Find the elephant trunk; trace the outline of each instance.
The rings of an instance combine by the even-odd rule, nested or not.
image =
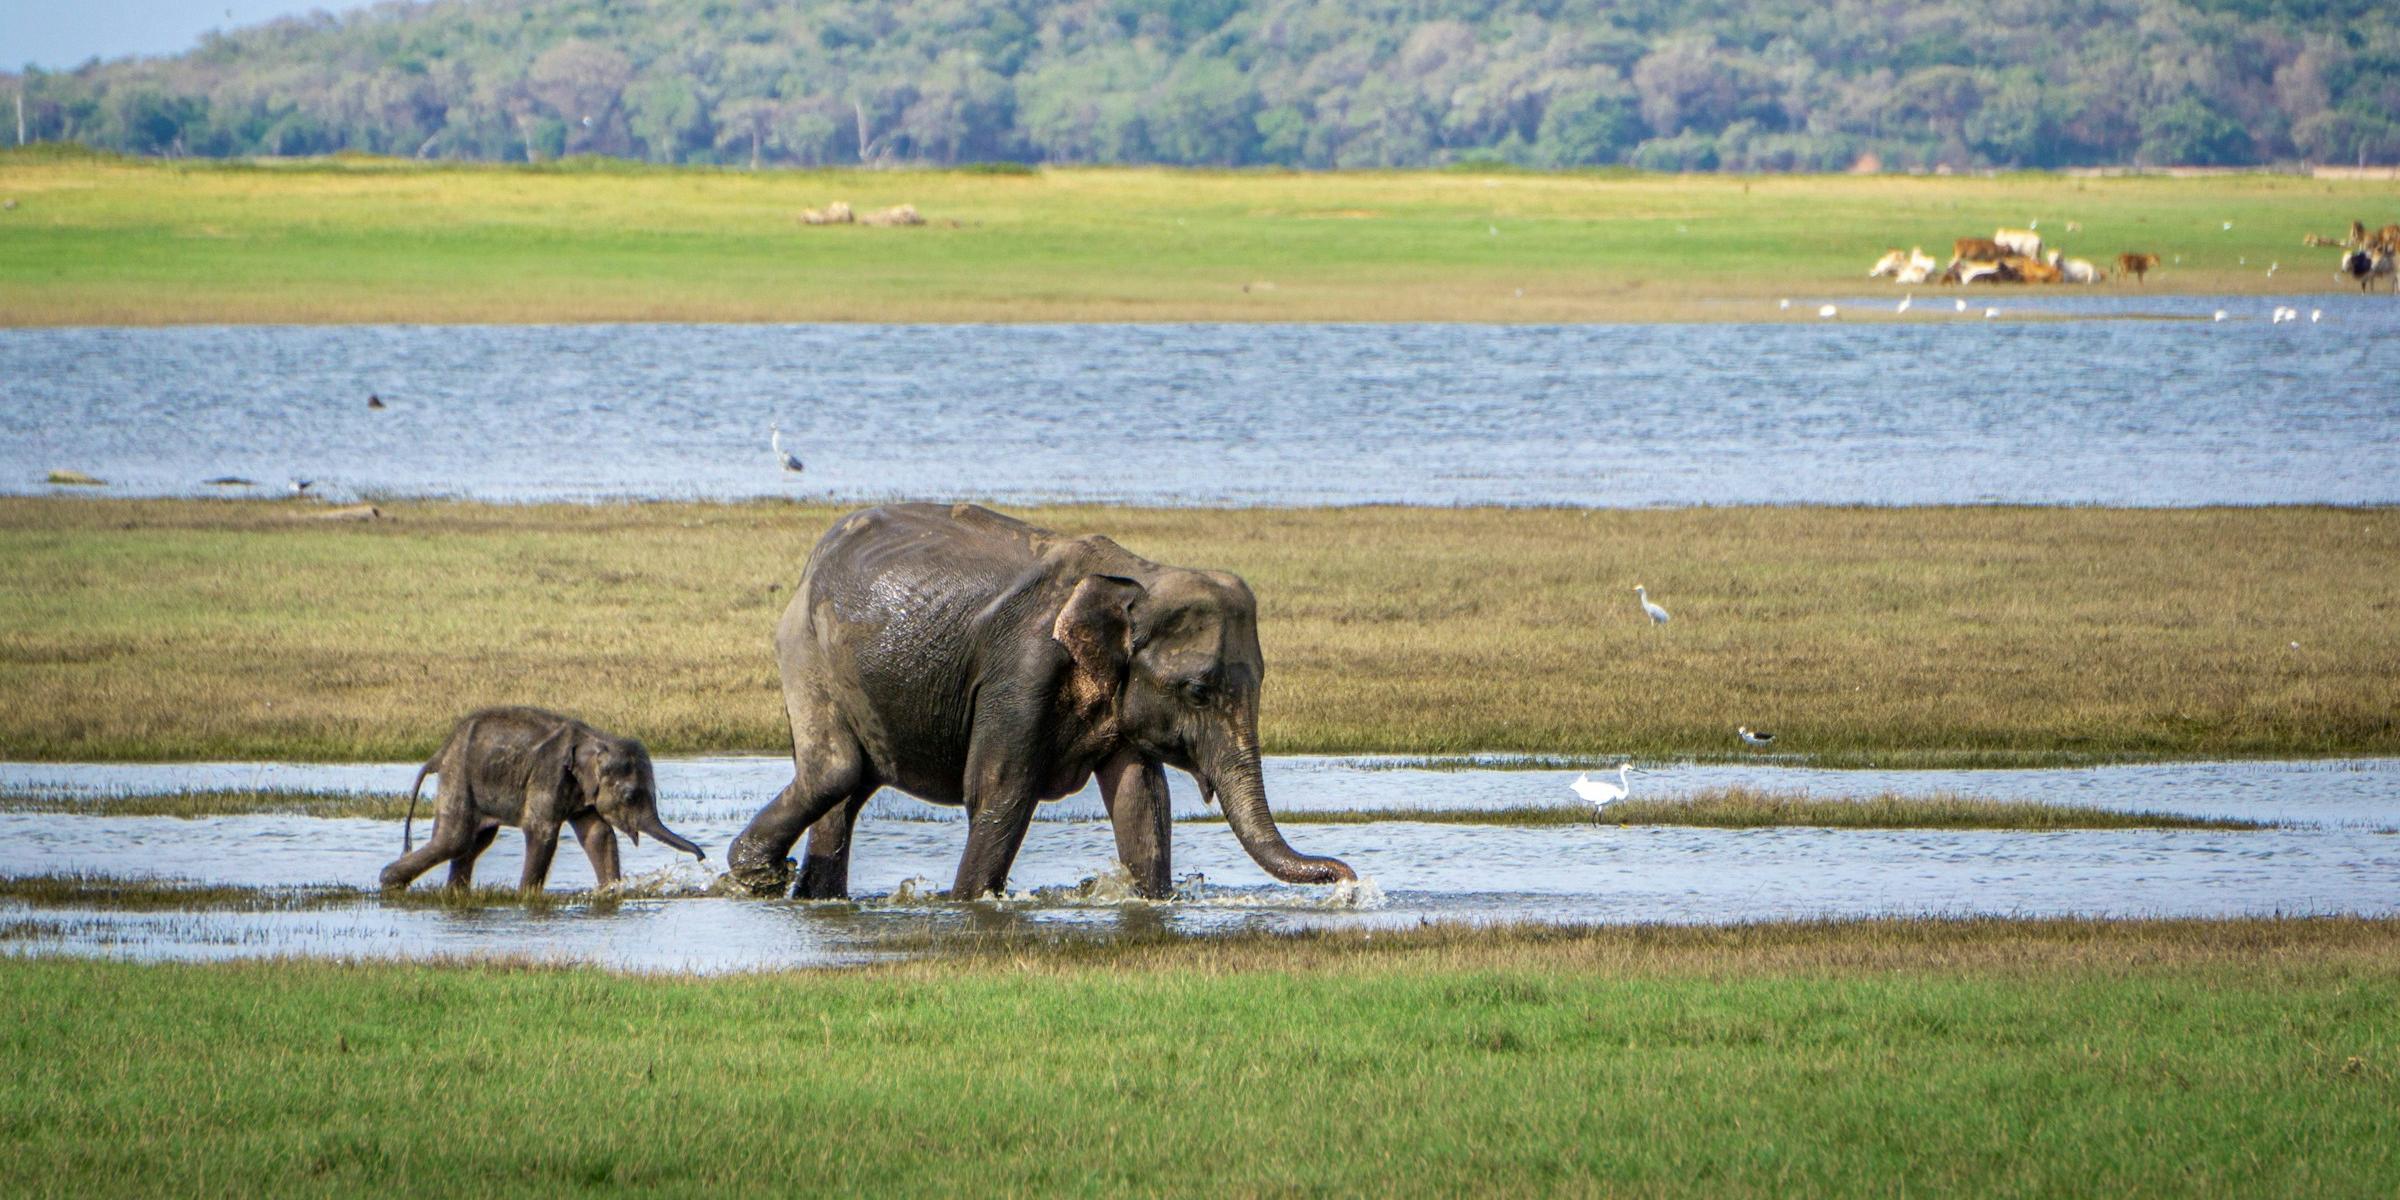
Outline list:
[[[1221,795],[1227,820],[1246,852],[1267,872],[1283,882],[1325,884],[1356,879],[1355,872],[1339,859],[1299,854],[1284,840],[1265,801],[1259,755],[1254,738],[1243,738],[1222,753],[1210,779],[1203,782]]]
[[[691,854],[701,861],[706,861],[706,854],[701,848],[670,830],[652,813],[643,819],[639,832],[646,833],[679,852]]]

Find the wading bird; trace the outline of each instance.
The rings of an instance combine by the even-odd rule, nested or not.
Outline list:
[[[371,393],[367,406],[370,409],[376,410],[385,409],[387,406],[380,398],[378,394]]]
[[[1818,309],[1818,316],[1822,319],[1831,319],[1838,315],[1838,308],[1831,304],[1825,304]]]
[[[1964,299],[1958,299],[1954,301],[1954,310],[1959,313],[1963,313],[1967,311],[1968,305]]]
[[[1738,735],[1744,743],[1756,747],[1764,747],[1770,745],[1774,742],[1776,735],[1770,732],[1750,730],[1747,726],[1740,726],[1736,728]]]
[[[1666,624],[1670,619],[1669,613],[1662,607],[1650,601],[1643,586],[1638,584],[1635,589],[1643,610],[1655,624]]]
[[[783,449],[780,439],[780,431],[779,426],[771,429],[771,445],[775,456],[782,468],[787,471],[797,473],[804,470],[804,465],[798,457]]]
[[[1902,301],[1897,304],[1895,311],[1897,313],[1906,313],[1913,304],[1913,293],[1904,297]]]
[[[309,479],[294,479],[290,481],[289,489],[292,495],[306,494],[313,486],[314,481]]]
[[[1619,766],[1619,782],[1613,784],[1600,780],[1591,780],[1586,773],[1579,773],[1578,778],[1570,784],[1571,789],[1580,797],[1590,803],[1596,810],[1604,810],[1609,804],[1628,798],[1630,785],[1629,774],[1634,770],[1627,761]]]

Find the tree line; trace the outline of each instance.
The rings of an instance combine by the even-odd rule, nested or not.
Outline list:
[[[433,159],[537,161],[585,153],[673,163],[820,165],[997,161],[1368,168],[1492,161],[1547,168],[1623,164],[1661,170],[1838,170],[1870,162],[1888,170],[2400,161],[2400,24],[2386,0],[1952,0],[1920,5],[1841,0],[883,0],[430,0],[294,19],[213,35],[187,54],[0,76],[22,99],[24,136],[150,155],[235,156],[359,152]]]

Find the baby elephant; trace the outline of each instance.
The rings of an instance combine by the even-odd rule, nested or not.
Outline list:
[[[480,710],[465,717],[416,776],[403,843],[408,852],[382,870],[382,888],[400,891],[439,862],[450,862],[449,888],[470,888],[475,859],[492,844],[501,825],[522,827],[528,839],[520,888],[531,890],[543,887],[563,824],[572,825],[603,888],[620,878],[615,829],[638,841],[644,833],[705,861],[705,852],[665,827],[657,814],[652,763],[640,741],[614,737],[572,718],[533,708],[509,707]],[[440,775],[434,828],[425,847],[413,848],[413,815],[423,780],[429,772]]]

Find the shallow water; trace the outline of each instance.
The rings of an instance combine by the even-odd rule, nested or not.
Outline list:
[[[852,962],[877,955],[891,935],[1002,927],[1173,931],[1408,926],[1422,921],[1693,922],[1915,914],[2126,915],[2400,912],[2399,761],[2185,764],[2036,771],[1841,772],[1754,765],[1659,765],[1636,789],[1661,796],[1735,783],[1835,795],[1943,791],[2289,822],[2269,831],[1842,831],[1808,828],[1733,830],[1595,825],[1535,828],[1457,826],[1400,820],[1350,826],[1288,825],[1285,832],[1302,850],[1345,857],[1370,883],[1358,890],[1291,887],[1269,881],[1221,824],[1185,823],[1174,827],[1175,870],[1187,883],[1175,903],[1112,900],[1113,839],[1089,794],[1047,807],[1011,874],[1020,898],[1001,904],[952,905],[912,899],[947,882],[965,837],[955,813],[886,793],[860,829],[853,867],[854,905],[766,903],[699,897],[713,872],[652,845],[626,849],[627,873],[645,878],[622,903],[545,912],[388,909],[372,901],[291,913],[116,913],[0,904],[1,949],[175,958],[300,954],[367,957],[498,955],[589,961],[633,969],[723,970]],[[367,885],[399,848],[393,822],[256,815],[192,820],[0,813],[0,875],[79,871],[254,886]],[[1270,793],[1280,809],[1488,807],[1573,800],[1564,789],[1572,771],[1422,768],[1402,760],[1303,758],[1270,762]],[[0,787],[148,791],[257,786],[389,791],[405,787],[414,766],[0,764]],[[717,855],[789,773],[782,759],[732,757],[661,761],[658,772],[669,822]],[[506,832],[478,868],[482,883],[514,881],[522,840]],[[563,846],[549,881],[557,892],[589,888],[589,865]],[[1178,810],[1198,810],[1196,796],[1179,786]],[[1094,877],[1105,881],[1098,897],[1075,892]]]
[[[1173,504],[1495,503],[1584,505],[2005,502],[2167,505],[2400,501],[2400,305],[2387,296],[2175,297],[1976,291],[1970,320],[1928,292],[1907,321],[1675,326],[1283,325],[961,326],[188,327],[0,330],[0,492],[43,492],[48,470],[71,467],[110,481],[81,495],[276,494],[300,476],[329,496],[448,495],[509,501],[606,497],[1062,500]],[[769,456],[766,429],[779,422],[809,470],[789,476]],[[2274,303],[2326,310],[2323,325],[2267,325]],[[2018,312],[2111,320],[1981,321],[1987,302]],[[2224,306],[2242,317],[2223,324],[2120,316],[2193,315]],[[203,481],[229,474],[263,486],[227,492]],[[1896,302],[1882,294],[1841,301],[1862,313]]]

